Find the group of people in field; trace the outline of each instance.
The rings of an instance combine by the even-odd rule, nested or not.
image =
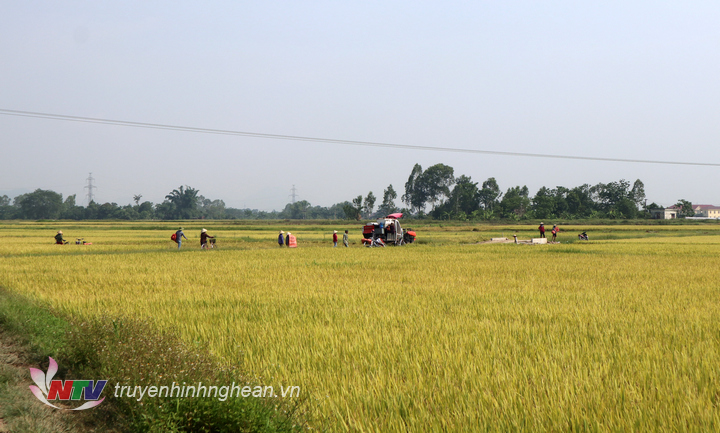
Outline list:
[[[206,229],[201,229],[200,239],[201,249],[214,248],[215,244],[214,241],[215,237],[208,234]],[[171,236],[171,240],[177,243],[179,251],[182,245],[182,239],[189,240],[183,232],[183,228],[179,227],[177,231]],[[62,231],[58,231],[54,238],[56,243],[61,245],[68,244],[68,241],[64,239]],[[91,243],[84,242],[81,238],[75,244],[91,245]]]
[[[343,243],[344,247],[349,247],[349,241],[348,230],[345,230],[344,234],[343,235]],[[337,247],[338,241],[338,237],[337,232],[335,229],[333,232],[333,247]]]
[[[297,247],[297,238],[289,232],[285,233],[284,231],[280,230],[278,238],[278,243],[280,247],[285,246],[289,248],[293,248]],[[201,249],[210,249],[215,248],[215,237],[210,235],[204,227],[200,234],[200,243]],[[171,240],[177,244],[177,249],[180,250],[182,246],[182,239],[189,240],[183,232],[183,227],[179,227],[175,233],[171,236]],[[63,231],[58,231],[55,237],[56,244],[65,244],[69,243],[63,238]],[[343,237],[343,243],[345,247],[349,247],[348,230],[345,230]],[[338,240],[337,231],[335,230],[333,234],[333,241],[334,247],[337,247]]]
[[[286,233],[282,230],[280,230],[277,241],[279,246],[291,248],[297,247],[297,238],[289,232]],[[211,249],[215,247],[215,237],[208,234],[207,230],[203,227],[200,234],[200,241],[201,249]],[[182,239],[188,240],[183,231],[183,227],[179,227],[171,239],[176,243],[180,251],[182,244]],[[58,231],[55,237],[56,244],[67,244],[68,242],[64,240],[62,231]],[[551,230],[552,237],[551,242],[555,242],[560,229],[555,223]],[[344,247],[349,247],[349,239],[348,230],[345,230],[342,239]],[[541,238],[546,238],[545,234],[546,230],[543,222],[541,222],[538,228]],[[337,230],[333,230],[333,247],[337,247],[338,241],[338,235]],[[587,241],[587,235],[583,232],[584,237],[579,238]]]
[[[211,249],[215,247],[215,236],[210,236],[205,228],[201,229],[200,239],[201,249]],[[180,227],[171,238],[178,246],[178,250],[180,250],[182,243],[182,239],[189,240],[185,235],[182,227]]]
[[[281,247],[285,246],[291,248],[297,246],[297,241],[296,237],[289,232],[286,233],[282,230],[280,230],[277,240],[278,245]],[[345,233],[343,235],[343,243],[345,247],[349,246],[348,230],[345,230]],[[333,230],[333,247],[337,247],[338,241],[338,237],[337,230]]]
[[[557,234],[558,234],[560,230],[558,226],[554,224],[552,229],[551,231],[552,237],[551,242],[555,242],[556,240]],[[546,230],[543,222],[541,222],[539,227],[538,228],[540,235],[541,238],[546,238],[545,233]]]
[[[288,231],[286,235],[283,230],[280,230],[278,238],[278,243],[280,247],[284,246],[289,248],[293,248],[297,247],[297,238]]]

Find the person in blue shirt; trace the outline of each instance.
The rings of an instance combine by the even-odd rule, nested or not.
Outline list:
[[[188,239],[184,234],[182,230],[184,229],[181,226],[176,232],[176,241],[178,245],[178,250],[180,250],[182,241],[182,238]]]
[[[283,247],[284,243],[284,231],[280,230],[278,238],[278,243],[280,247]]]

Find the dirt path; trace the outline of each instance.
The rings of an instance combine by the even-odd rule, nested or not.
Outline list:
[[[32,356],[27,347],[14,337],[0,328],[0,433],[11,432],[15,433],[24,432],[64,432],[83,431],[84,429],[71,417],[64,413],[45,406],[34,397],[28,388],[32,383],[29,372]]]

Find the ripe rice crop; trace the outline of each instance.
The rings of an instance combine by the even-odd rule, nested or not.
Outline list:
[[[350,225],[352,248],[332,248],[328,226],[233,225],[225,222],[202,225],[218,238],[218,250],[199,251],[199,224],[184,223],[189,240],[179,253],[169,237],[176,227],[137,223],[70,223],[62,227],[68,240],[83,236],[93,246],[51,245],[55,229],[45,222],[0,225],[0,286],[43,300],[74,318],[129,316],[149,321],[160,330],[174,330],[185,340],[207,349],[220,363],[240,364],[263,384],[298,385],[310,399],[313,420],[318,429],[371,431],[508,430],[537,431],[720,431],[720,229],[715,226],[633,226],[563,227],[559,245],[477,244],[492,237],[535,237],[535,226],[417,227],[420,243],[399,248],[361,248],[358,225]],[[298,235],[299,249],[279,248],[274,241],[280,227]],[[591,242],[573,242],[581,230],[589,230]]]

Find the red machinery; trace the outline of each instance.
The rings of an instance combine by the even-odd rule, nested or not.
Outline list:
[[[385,244],[394,245],[401,245],[415,242],[416,237],[416,233],[410,229],[404,230],[401,226],[399,220],[403,214],[401,213],[394,213],[384,217],[378,218],[376,222],[367,223],[363,228],[363,237],[368,240],[377,239],[381,239]]]

